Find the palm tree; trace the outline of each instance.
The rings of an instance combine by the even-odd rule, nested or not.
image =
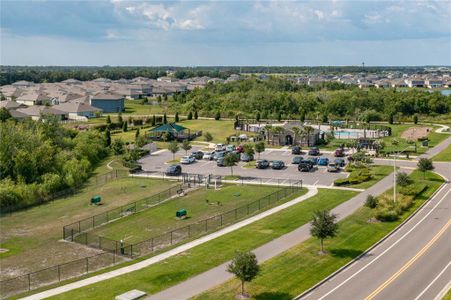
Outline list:
[[[307,137],[307,146],[310,147],[310,137],[309,139],[310,134],[315,130],[310,126],[305,126],[304,129],[304,131]]]
[[[302,128],[295,126],[296,127],[292,127],[292,130],[294,134],[294,139],[293,144],[296,144],[297,136],[302,132]]]
[[[270,133],[272,133],[274,128],[272,127],[274,126],[267,124],[269,125],[265,125],[264,127],[266,134],[268,145],[269,143],[269,139]]]
[[[275,127],[274,126],[273,131],[276,135],[277,133],[278,138],[278,142],[279,146],[281,144],[280,135],[285,129],[283,127],[279,126]]]

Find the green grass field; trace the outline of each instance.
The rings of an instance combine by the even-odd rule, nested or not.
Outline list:
[[[236,250],[251,250],[299,227],[309,221],[313,212],[322,209],[330,209],[346,201],[357,194],[351,191],[333,190],[324,190],[320,189],[317,195],[287,209],[223,236],[159,263],[138,271],[56,296],[52,299],[113,299],[115,296],[135,288],[151,294],[155,293],[185,280],[190,277],[199,274],[232,258]]]
[[[18,275],[28,271],[33,271],[89,255],[94,255],[93,251],[83,247],[77,247],[70,243],[58,242],[62,237],[62,227],[67,224],[143,198],[157,193],[178,183],[169,181],[155,180],[144,178],[123,178],[111,181],[105,184],[96,183],[95,176],[89,180],[87,184],[75,194],[58,200],[7,215],[1,217],[1,228],[0,247],[11,250],[0,254],[0,262],[2,266],[1,278]],[[99,194],[102,198],[102,206],[90,206],[90,198]],[[108,159],[96,169],[95,174],[103,174],[110,171],[105,165],[112,159]]]
[[[280,189],[276,187],[244,185],[227,185],[218,190],[201,188],[189,193],[185,196],[162,203],[156,206],[100,227],[91,231],[94,234],[117,240],[123,240],[128,243],[135,243],[177,228],[182,227],[195,222],[242,206],[257,200]],[[186,209],[188,213],[188,218],[182,220],[175,218],[175,212],[182,208]]]
[[[311,238],[261,265],[261,273],[252,283],[248,284],[246,290],[252,295],[252,299],[291,299],[315,284],[360,254],[391,231],[417,209],[443,182],[439,176],[433,173],[428,173],[426,181],[429,186],[417,199],[409,210],[405,212],[397,222],[386,222],[372,223],[368,222],[372,215],[372,211],[365,206],[340,222],[339,233],[335,238],[325,241],[325,248],[330,254],[322,256],[318,255],[319,244],[317,239]],[[239,290],[239,282],[234,279],[195,298],[196,299],[234,299]],[[419,172],[415,171],[412,177],[421,180]]]
[[[435,156],[433,158],[434,161],[443,161],[450,162],[451,160],[451,145],[447,145],[449,146],[441,152],[439,153]]]

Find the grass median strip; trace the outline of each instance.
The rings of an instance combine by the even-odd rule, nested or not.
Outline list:
[[[450,162],[451,160],[451,145],[447,145],[449,146],[435,156],[433,158],[434,161],[441,161]]]
[[[339,233],[335,238],[325,241],[325,248],[330,254],[322,256],[318,255],[318,240],[313,238],[306,241],[278,256],[262,264],[261,273],[253,282],[247,285],[247,292],[251,294],[254,299],[291,299],[315,284],[356,257],[391,231],[415,211],[443,182],[439,176],[433,173],[427,173],[426,181],[429,187],[418,195],[413,205],[395,222],[367,222],[374,215],[370,208],[363,207],[353,214],[340,222]],[[196,299],[235,299],[240,284],[237,280],[233,279],[195,298]],[[418,179],[421,174],[416,170],[411,177]]]
[[[191,250],[144,269],[103,282],[55,296],[53,299],[98,299],[113,298],[117,295],[134,288],[153,294],[212,268],[232,258],[236,250],[251,250],[299,227],[308,222],[313,212],[320,209],[330,209],[346,201],[357,194],[356,192],[331,190],[320,190],[318,194],[313,197],[276,214],[263,219],[236,231],[194,248]]]

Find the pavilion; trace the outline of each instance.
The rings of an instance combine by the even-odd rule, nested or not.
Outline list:
[[[196,137],[203,133],[199,132],[192,134],[191,133],[190,129],[182,126],[175,123],[168,123],[154,128],[148,131],[149,133],[148,135],[151,140],[164,140],[163,135],[167,135],[167,141],[174,140],[181,141],[186,139],[191,140]]]

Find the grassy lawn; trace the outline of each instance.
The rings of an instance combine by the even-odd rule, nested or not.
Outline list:
[[[251,133],[242,131],[235,131],[233,126],[234,122],[230,120],[185,120],[180,122],[180,124],[188,128],[192,131],[203,131],[203,133],[210,132],[213,138],[212,143],[225,143],[228,136],[233,135],[247,134],[249,136],[253,135]],[[197,140],[204,141],[204,139],[202,136],[197,138]]]
[[[123,116],[130,115],[145,115],[162,114],[165,112],[169,113],[165,107],[160,105],[152,105],[148,104],[144,105],[141,104],[141,99],[137,99],[139,100],[126,100],[125,103],[125,112],[123,112]]]
[[[330,254],[322,256],[318,255],[319,244],[317,239],[311,238],[261,265],[261,274],[251,283],[247,285],[247,292],[251,294],[253,299],[291,299],[315,284],[360,254],[391,231],[417,209],[441,184],[443,180],[433,173],[428,173],[427,178],[428,188],[417,199],[412,207],[402,215],[400,219],[395,222],[387,222],[371,223],[367,221],[372,217],[372,212],[369,208],[363,207],[353,214],[341,221],[338,235],[334,238],[325,241],[325,248]],[[233,279],[195,298],[196,299],[234,299],[239,290],[239,282]],[[417,178],[421,174],[414,172],[412,177]]]
[[[435,156],[433,158],[434,161],[445,161],[450,162],[451,160],[451,145],[447,145],[449,146],[441,152],[439,153]]]
[[[116,240],[123,240],[129,243],[135,243],[163,233],[198,221],[244,205],[251,202],[280,189],[276,187],[262,186],[250,186],[228,185],[218,190],[201,188],[189,193],[185,196],[168,201],[151,208],[121,219],[93,230],[91,233]],[[182,220],[175,218],[175,212],[182,208],[186,209],[188,213],[188,218]]]
[[[183,281],[192,276],[202,273],[231,259],[236,250],[251,250],[301,226],[309,221],[313,212],[320,209],[330,209],[346,201],[358,193],[340,190],[320,190],[318,194],[311,198],[278,213],[223,236],[178,255],[144,269],[122,276],[75,290],[53,297],[53,299],[112,299],[117,295],[135,288],[153,294]]]
[[[148,179],[144,178],[123,178],[111,181],[105,184],[99,181],[97,185],[94,176],[86,185],[75,194],[70,196],[1,217],[1,228],[0,247],[11,250],[0,255],[0,262],[2,266],[1,278],[18,275],[26,272],[40,269],[96,253],[92,250],[77,246],[71,243],[60,242],[62,235],[62,226],[83,218],[91,216],[119,206],[154,194],[166,189],[175,184],[174,182]],[[103,174],[110,171],[105,165],[113,158],[109,158],[95,170],[95,174]],[[90,198],[95,195],[100,195],[102,199],[102,206],[90,206]]]

